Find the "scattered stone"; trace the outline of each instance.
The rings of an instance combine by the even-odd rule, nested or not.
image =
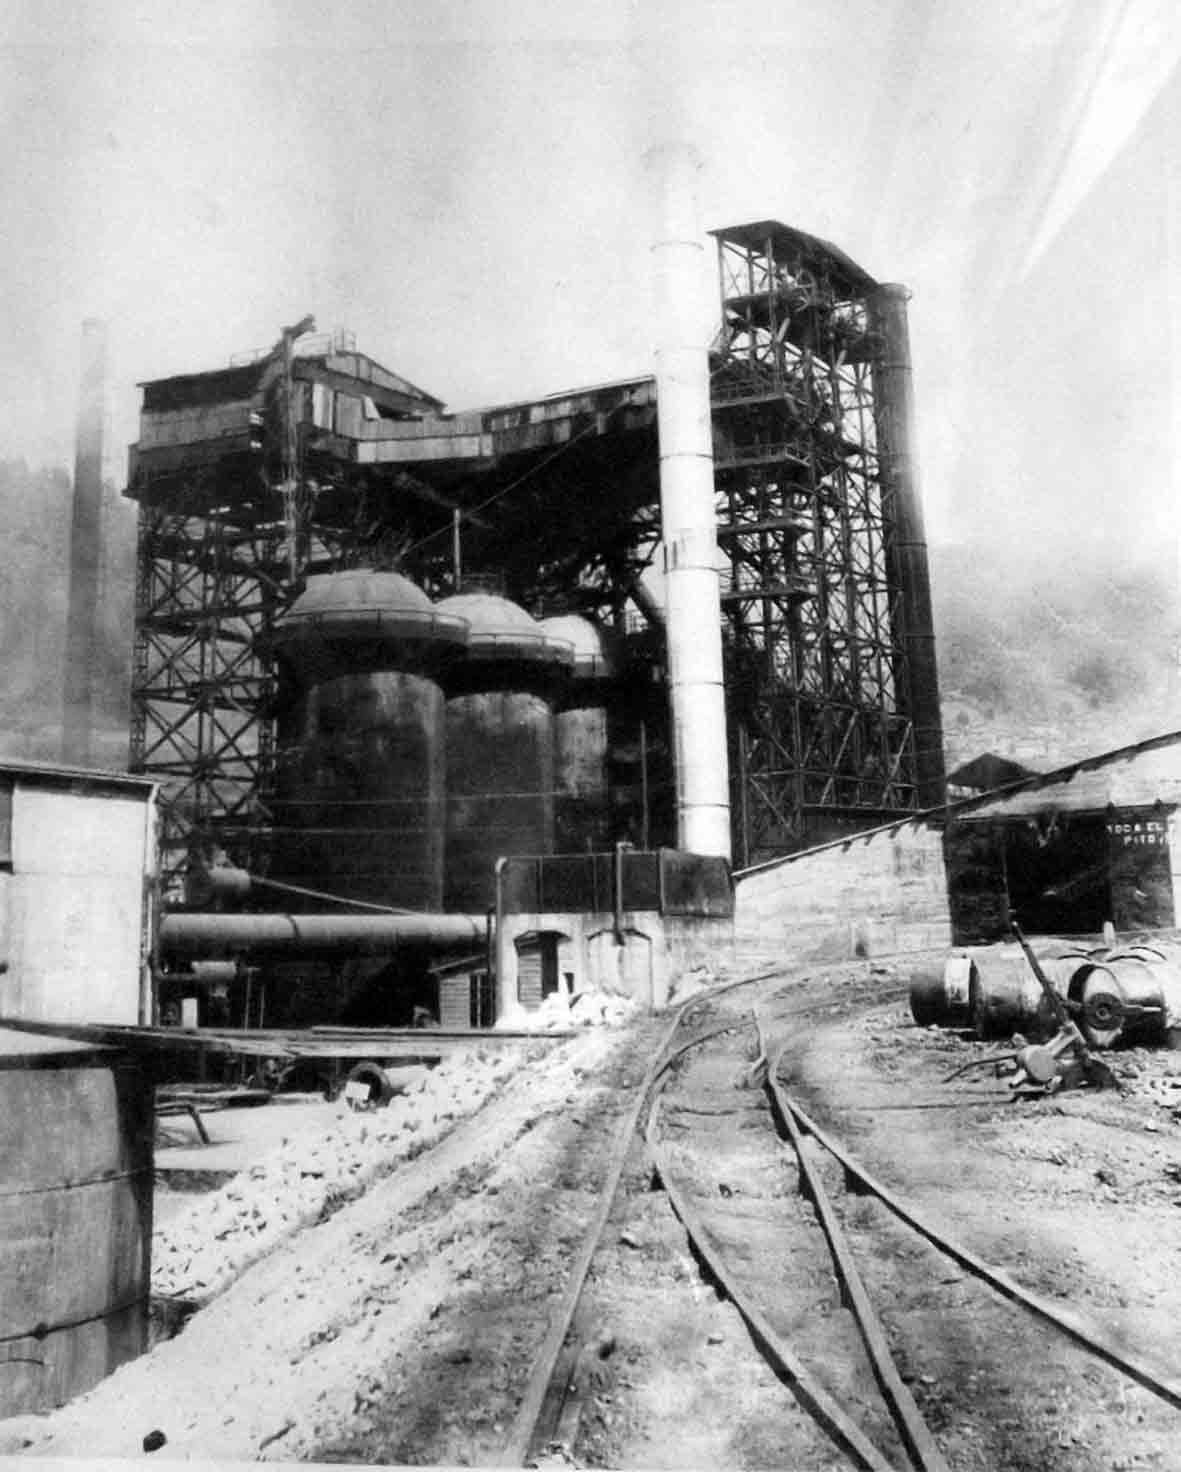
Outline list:
[[[142,1446],[145,1453],[153,1453],[166,1445],[167,1438],[163,1430],[155,1429],[143,1437]]]
[[[630,1231],[626,1230],[620,1233],[618,1240],[621,1245],[634,1249],[640,1249],[643,1245],[642,1240]]]
[[[451,1127],[454,1119],[473,1113],[526,1061],[523,1057],[495,1057],[483,1062],[459,1055],[433,1068],[414,1066],[396,1071],[406,1086],[384,1111],[361,1116],[342,1107],[329,1121],[285,1137],[272,1153],[226,1183],[221,1190],[194,1197],[193,1206],[162,1224],[154,1235],[152,1251],[152,1290],[154,1297],[191,1299],[196,1307],[221,1293],[249,1266],[301,1230],[325,1218],[395,1166],[431,1144]]]
[[[259,1452],[288,1434],[288,1432],[294,1428],[294,1421],[288,1420],[280,1427],[275,1431],[259,1442]]]
[[[707,1340],[710,1345],[719,1345],[725,1342],[725,1337],[723,1333],[719,1331],[714,1331],[709,1333]]]

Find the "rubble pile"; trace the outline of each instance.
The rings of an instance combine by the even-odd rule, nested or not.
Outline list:
[[[435,1143],[458,1120],[472,1114],[529,1059],[518,1051],[509,1056],[478,1052],[448,1058],[432,1070],[406,1069],[405,1088],[381,1111],[353,1113],[342,1099],[329,1127],[301,1129],[294,1109],[296,1129],[269,1157],[233,1177],[222,1189],[196,1199],[188,1210],[164,1223],[153,1236],[151,1289],[156,1296],[202,1304],[217,1296],[251,1265],[301,1229],[315,1223],[363,1191],[368,1184]]]
[[[635,1016],[638,1007],[635,999],[604,993],[585,993],[575,998],[569,1009],[569,1022],[575,1026],[621,1026]]]
[[[540,1007],[528,1013],[507,1019],[505,1025],[520,1030],[543,1032],[568,1030],[573,1027],[621,1027],[636,1016],[639,1006],[635,999],[615,994],[596,991],[581,992],[571,998],[561,989],[545,997]]]

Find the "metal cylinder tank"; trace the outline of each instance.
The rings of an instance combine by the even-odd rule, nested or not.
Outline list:
[[[1001,943],[970,949],[962,954],[969,958],[969,988],[971,1021],[980,1038],[1006,1037],[1017,1031],[1036,1037],[1050,1036],[1058,1029],[1054,1012],[1019,945]],[[1034,946],[1040,966],[1061,998],[1076,997],[1078,977],[1105,972],[1102,958],[1070,944],[1040,937]],[[946,975],[950,977],[953,957]]]
[[[480,912],[495,903],[495,860],[509,854],[552,854],[554,846],[554,700],[575,658],[570,642],[547,633],[526,611],[502,597],[486,592],[456,593],[437,605],[439,612],[465,620],[470,627],[465,654],[446,673],[446,843],[444,901],[446,909]]]
[[[591,620],[571,613],[543,619],[540,626],[550,637],[569,642],[574,652],[570,678],[554,713],[554,848],[559,854],[609,849],[611,838],[610,793],[608,775],[609,720],[608,691],[613,668],[604,647],[603,631]]]
[[[1103,965],[1077,974],[1072,980],[1071,998],[1082,1004],[1081,1028],[1088,1041],[1097,1047],[1110,1047],[1116,1044],[1161,1044],[1181,1016],[1181,952],[1166,943],[1137,945],[1110,950],[1103,956]]]
[[[0,1418],[52,1408],[83,1392],[147,1348],[153,1177],[153,1092],[144,1071],[115,1051],[0,1028],[0,1305]]]
[[[271,877],[346,899],[430,911],[439,910],[443,896],[445,760],[442,668],[467,642],[467,623],[462,616],[437,609],[420,589],[397,573],[354,570],[309,578],[306,589],[276,625],[274,640],[283,673],[283,691],[277,722],[276,838]]]

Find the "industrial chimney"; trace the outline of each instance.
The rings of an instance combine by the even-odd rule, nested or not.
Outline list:
[[[92,690],[102,546],[101,537],[104,402],[107,347],[106,325],[101,320],[85,319],[82,325],[80,394],[76,436],[73,503],[69,560],[69,578],[61,757],[69,765],[86,766],[91,761]]]
[[[874,365],[877,441],[882,490],[894,523],[893,575],[898,594],[895,618],[896,637],[906,656],[905,668],[908,687],[903,693],[913,722],[918,803],[923,809],[942,805],[946,800],[941,714],[927,548],[915,457],[914,403],[907,309],[909,290],[900,284],[880,284],[869,298],[870,323],[882,346],[881,355]]]
[[[658,230],[652,247],[656,300],[655,372],[657,395],[666,622],[676,787],[678,846],[699,854],[731,857],[731,834],[708,354],[710,334],[703,287],[704,243],[700,237],[696,192],[697,155],[687,144],[669,144],[650,151],[645,161],[660,207]]]

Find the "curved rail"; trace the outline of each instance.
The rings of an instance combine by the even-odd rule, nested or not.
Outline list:
[[[915,1467],[922,1472],[948,1472],[948,1465],[895,1363],[880,1320],[867,1293],[845,1235],[835,1215],[818,1171],[809,1157],[802,1134],[773,1069],[768,1068],[766,1082],[774,1113],[785,1131],[796,1155],[802,1188],[813,1207],[829,1245],[845,1304],[853,1314],[874,1374],[893,1421]],[[761,1056],[766,1057],[766,1048],[762,1029],[756,1014]]]
[[[778,1067],[787,1048],[785,1044],[771,1061],[768,1072],[785,1111],[792,1116],[799,1131],[810,1136],[840,1163],[847,1176],[857,1181],[864,1192],[873,1195],[897,1217],[951,1259],[1004,1296],[1054,1328],[1088,1352],[1124,1374],[1173,1407],[1181,1410],[1181,1382],[1139,1356],[1126,1354],[1109,1342],[1100,1332],[1080,1318],[1047,1301],[936,1228],[857,1161],[848,1151],[818,1126],[795,1101],[778,1087]]]
[[[708,1010],[734,990],[785,976],[790,968],[779,965],[695,994],[680,1006],[663,1035],[638,1088],[634,1104],[619,1125],[612,1142],[599,1205],[580,1246],[565,1291],[531,1367],[518,1411],[497,1466],[524,1466],[531,1454],[545,1449],[541,1423],[546,1405],[552,1403],[551,1392],[592,1261],[599,1249],[634,1135],[658,1081],[684,1053],[737,1024],[734,1017],[696,1030],[693,1036],[674,1049],[671,1044],[681,1026],[691,1025],[696,1009]],[[843,962],[811,968],[808,975],[817,975],[849,964]],[[886,1467],[876,1449],[867,1445],[865,1454],[878,1459],[864,1465]],[[810,1016],[815,1004],[780,1016]],[[864,1436],[854,1428],[853,1437]],[[789,1379],[798,1379],[783,1369]]]
[[[634,1103],[620,1122],[612,1141],[599,1205],[583,1239],[561,1301],[531,1368],[525,1391],[507,1441],[497,1465],[523,1467],[539,1437],[539,1420],[594,1257],[598,1250],[614,1203],[630,1146],[657,1079],[684,1051],[735,1025],[733,1018],[705,1029],[679,1049],[668,1052],[674,1036],[695,1008],[710,1005],[734,990],[782,975],[783,968],[777,968],[739,979],[690,997],[677,1011],[664,1033],[637,1089]]]
[[[713,1248],[701,1217],[674,1179],[667,1155],[656,1140],[659,1098],[654,1101],[646,1132],[646,1143],[672,1207],[688,1234],[696,1250],[741,1315],[761,1353],[780,1376],[788,1381],[797,1399],[858,1466],[870,1472],[895,1472],[891,1464],[851,1417],[847,1415],[783,1341],[729,1269],[724,1257]]]

